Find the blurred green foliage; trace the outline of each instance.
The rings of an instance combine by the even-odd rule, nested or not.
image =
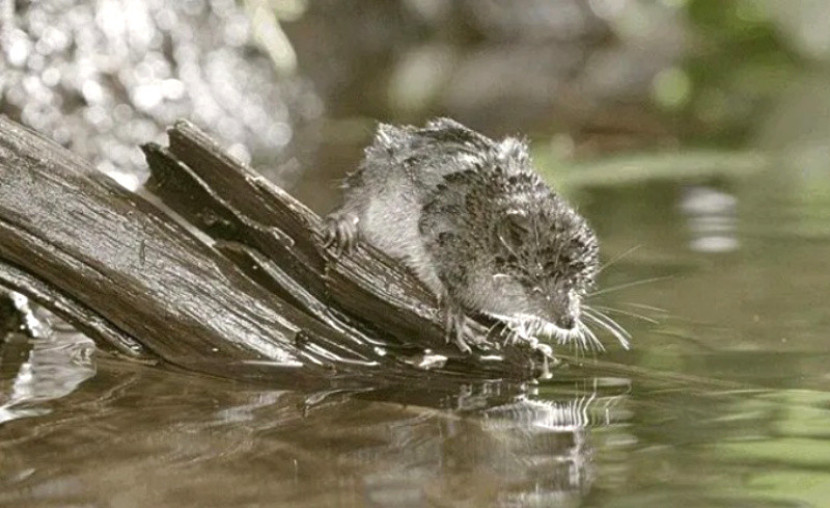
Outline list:
[[[789,80],[804,67],[803,58],[789,48],[788,42],[777,26],[764,2],[756,0],[725,1],[719,0],[690,0],[686,7],[689,22],[693,30],[693,44],[684,66],[692,84],[692,91],[684,115],[692,138],[720,144],[733,144],[742,142],[751,133],[772,101],[783,92]]]

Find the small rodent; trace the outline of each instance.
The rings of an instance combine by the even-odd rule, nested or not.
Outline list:
[[[505,322],[512,331],[521,335],[543,334],[584,346],[598,343],[595,335],[581,322],[581,302],[592,286],[598,271],[598,241],[588,223],[545,183],[532,168],[526,142],[511,136],[497,142],[452,120],[439,117],[422,128],[381,124],[358,170],[346,177],[344,204],[327,217],[328,244],[339,252],[352,249],[360,238],[407,265],[439,298],[445,311],[447,340],[453,340],[464,353],[475,340],[466,330],[466,315],[484,314]]]

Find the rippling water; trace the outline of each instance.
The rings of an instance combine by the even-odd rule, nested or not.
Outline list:
[[[826,304],[830,250],[830,198],[810,197],[764,173],[749,179],[647,183],[586,189],[573,196],[600,232],[606,259],[630,251],[605,272],[604,288],[622,287],[601,295],[596,303],[620,310],[615,315],[633,334],[633,351],[616,350],[555,373],[552,379],[522,387],[499,383],[407,386],[355,392],[309,393],[225,381],[92,355],[90,342],[52,322],[33,341],[12,333],[2,347],[0,377],[0,506],[225,506],[229,505],[380,506],[826,506],[830,495],[830,383],[827,333],[830,311]]]

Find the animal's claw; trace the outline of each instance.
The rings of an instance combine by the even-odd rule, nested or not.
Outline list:
[[[324,248],[328,249],[333,248],[335,256],[340,257],[344,252],[349,253],[355,249],[358,239],[358,231],[357,226],[358,220],[357,216],[351,213],[343,213],[335,212],[327,217],[325,221]]]
[[[445,338],[447,343],[455,343],[456,345],[463,354],[470,354],[472,351],[470,344],[476,344],[479,342],[468,323],[468,318],[462,309],[455,305],[445,303],[444,308],[445,330]],[[446,302],[446,296],[443,300]]]

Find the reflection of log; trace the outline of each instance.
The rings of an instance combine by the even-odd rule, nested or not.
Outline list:
[[[153,173],[147,189],[194,226],[214,239],[211,246],[146,200],[127,191],[53,143],[5,119],[0,119],[0,283],[25,293],[75,324],[99,342],[130,357],[158,358],[186,368],[226,376],[288,376],[293,381],[315,381],[340,373],[379,377],[422,372],[412,365],[422,361],[425,346],[449,358],[434,370],[469,376],[525,378],[533,374],[542,363],[542,351],[528,347],[488,348],[466,357],[444,343],[433,298],[406,273],[379,253],[364,249],[335,260],[321,247],[320,219],[282,190],[235,162],[193,126],[182,122],[170,131],[170,148],[151,145],[144,147]]]

